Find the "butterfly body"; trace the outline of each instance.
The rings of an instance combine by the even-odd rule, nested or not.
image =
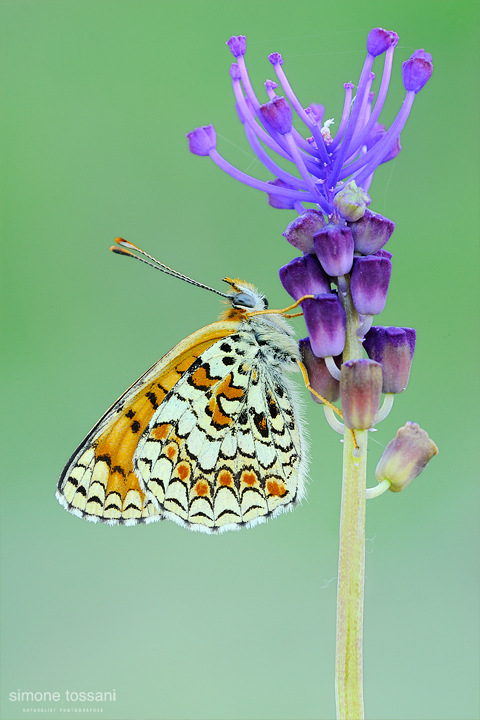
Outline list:
[[[299,351],[285,318],[275,314],[251,314],[266,309],[265,298],[249,284],[228,280],[235,291],[229,299],[231,306],[219,321],[196,332],[177,345],[125,392],[96,425],[70,458],[58,482],[57,499],[70,512],[88,521],[130,525],[169,519],[193,530],[215,533],[252,526],[293,507],[305,494],[306,450],[296,394],[289,377],[290,372],[298,369]]]

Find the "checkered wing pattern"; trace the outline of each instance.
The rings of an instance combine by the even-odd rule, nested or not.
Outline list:
[[[292,506],[301,499],[303,492],[299,470],[302,449],[297,419],[294,412],[291,392],[282,373],[276,371],[266,360],[248,332],[240,332],[214,345],[202,354],[176,384],[162,405],[156,410],[140,440],[134,458],[134,466],[145,487],[146,494],[159,515],[175,521],[194,530],[217,532],[253,525]]]

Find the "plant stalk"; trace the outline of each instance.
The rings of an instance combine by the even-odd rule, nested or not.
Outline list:
[[[350,430],[345,427],[344,440],[342,491],[340,530],[337,603],[335,683],[336,693],[337,720],[364,720],[363,687],[363,614],[364,602],[366,475],[368,431],[354,430],[359,449],[356,448]],[[363,358],[363,346],[356,333],[360,323],[350,294],[349,277],[346,275],[347,289],[339,294],[347,316],[346,339],[343,361]]]

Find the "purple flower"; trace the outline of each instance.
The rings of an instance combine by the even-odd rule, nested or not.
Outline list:
[[[344,220],[355,221],[362,216],[369,201],[367,192],[375,170],[380,164],[397,155],[400,134],[407,120],[415,95],[430,77],[432,66],[430,56],[423,51],[416,51],[404,65],[403,78],[407,94],[399,113],[388,130],[378,132],[380,114],[383,109],[391,76],[393,56],[398,40],[396,33],[375,27],[368,36],[366,59],[353,97],[353,83],[346,83],[344,107],[335,137],[331,138],[329,123],[322,128],[323,107],[313,103],[306,109],[295,94],[284,71],[285,63],[279,53],[273,53],[269,56],[285,98],[274,97],[274,84],[269,80],[266,86],[270,101],[262,104],[255,93],[245,63],[246,42],[244,36],[233,36],[227,43],[237,62],[237,70],[231,73],[233,89],[240,117],[253,152],[270,174],[286,183],[290,188],[280,187],[273,194],[267,182],[252,177],[230,165],[214,148],[208,153],[208,145],[203,146],[200,153],[194,143],[191,147],[196,154],[208,154],[221,169],[245,184],[283,199],[276,207],[294,208],[301,215],[305,210],[304,202],[315,204],[320,211],[330,217],[336,208]],[[373,105],[370,89],[373,77],[372,69],[375,58],[384,54],[384,67],[377,98]],[[290,122],[293,109],[306,127],[306,136],[302,135]],[[351,191],[355,182],[360,194],[353,204],[346,201],[344,191]],[[290,163],[290,167],[279,166],[265,150],[263,146]]]
[[[341,366],[340,390],[341,394],[343,418],[346,426],[352,429],[362,430],[372,428],[375,424],[379,410],[382,384],[382,369],[380,364],[372,360],[365,359],[349,360]]]
[[[234,56],[236,58],[244,56],[246,51],[246,36],[232,36],[226,43]]]
[[[379,483],[386,479],[392,483],[390,490],[394,492],[399,492],[421,473],[433,456],[438,453],[438,448],[425,431],[421,429],[417,423],[407,422],[405,426],[398,430],[395,438],[389,442],[376,469],[376,477]]]
[[[347,223],[350,229],[352,234],[355,246],[355,251],[365,255],[375,254],[379,250],[388,242],[395,228],[395,224],[391,221],[379,214],[373,212],[367,209],[363,217],[355,222]]]
[[[313,237],[321,228],[325,226],[325,222],[323,214],[319,211],[314,209],[308,209],[305,213],[301,214],[290,223],[282,234],[290,244],[305,253],[315,253]]]
[[[369,256],[357,258],[354,265],[351,276],[351,291],[354,304],[357,312],[363,315],[377,315],[381,313],[385,306],[392,265],[390,260],[384,257],[380,257],[373,255],[367,255]]]
[[[382,393],[399,393],[404,391],[407,386],[415,347],[416,333],[413,328],[404,328],[376,326],[370,329],[364,338],[364,346],[369,358],[381,364],[383,373],[383,380]]]
[[[333,403],[337,401],[340,395],[340,383],[331,374],[327,367],[324,359],[316,356],[312,351],[309,338],[308,337],[299,341],[299,347],[303,362],[307,370],[309,381],[312,388],[319,394],[327,400]],[[311,393],[311,397],[316,403],[323,404],[321,400]],[[335,358],[337,367],[341,367],[341,356]]]
[[[402,65],[402,74],[404,86],[407,91],[419,92],[430,78],[433,72],[433,65],[431,61],[431,55],[423,50],[416,50],[411,57]]]
[[[399,37],[395,32],[387,31],[382,28],[376,28],[371,30],[367,39],[367,49],[368,53],[375,57],[382,54],[387,51],[388,48],[397,44]]]
[[[204,156],[209,155],[210,151],[216,148],[216,134],[212,124],[198,128],[191,132],[187,133],[186,137],[188,138],[190,152],[197,155]]]
[[[292,109],[283,97],[275,97],[275,98],[259,107],[263,116],[263,117],[270,126],[279,133],[283,135],[291,131],[292,127]]]
[[[336,356],[341,354],[345,344],[346,314],[337,295],[330,293],[325,294],[316,294],[314,299],[306,299],[301,303],[313,353],[318,357]]]
[[[315,252],[322,266],[327,274],[334,277],[342,276],[350,272],[353,263],[354,243],[352,234],[349,228],[345,226],[341,227],[337,225],[330,223],[315,234],[313,240]]]
[[[330,281],[320,264],[316,256],[311,254],[307,254],[302,257],[297,257],[284,266],[280,268],[279,272],[280,280],[284,288],[291,296],[296,301],[305,295],[312,295],[330,293],[331,290]]]

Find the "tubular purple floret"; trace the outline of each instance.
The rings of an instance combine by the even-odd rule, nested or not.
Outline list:
[[[246,36],[240,36],[232,36],[226,43],[232,53],[235,57],[244,57],[246,50]]]
[[[369,255],[356,258],[351,275],[351,292],[354,305],[358,313],[365,315],[377,315],[381,313],[385,306],[392,267],[391,261],[387,258],[374,255]]]
[[[222,157],[214,147],[209,153],[212,160],[225,172],[241,182],[249,186],[267,193],[267,194],[274,195],[304,202],[318,202],[310,193],[299,191],[290,190],[286,188],[273,186],[266,182],[258,180],[237,169]]]
[[[343,111],[341,121],[334,139],[329,148],[330,153],[335,151],[343,136],[347,125],[350,114],[351,104],[354,85],[351,83],[344,83],[345,93],[345,97]]]
[[[299,189],[308,190],[305,182],[299,178],[284,170],[274,162],[262,147],[255,134],[248,125],[245,125],[245,132],[250,145],[253,151],[263,165],[276,177]]]
[[[395,45],[392,45],[387,51],[385,56],[384,67],[381,83],[376,102],[368,122],[356,140],[354,151],[364,145],[376,123],[381,112],[387,95],[390,80]]]
[[[431,77],[433,70],[433,65],[431,61],[431,55],[423,50],[417,50],[402,66],[402,76],[405,89],[417,93],[421,90]]]
[[[365,255],[373,255],[387,243],[391,236],[395,228],[394,222],[379,214],[367,209],[363,217],[357,221],[347,223],[351,231],[353,238],[355,247],[355,251]]]
[[[323,213],[315,209],[308,209],[293,220],[282,234],[290,244],[305,253],[311,254],[315,254],[314,241],[314,235],[325,226],[325,221]]]
[[[382,385],[382,369],[380,364],[372,360],[363,359],[351,360],[342,365],[341,370],[340,390],[341,394],[343,418],[346,426],[351,429],[362,430],[371,428],[375,425],[379,411]]]
[[[315,255],[311,254],[306,254],[302,256],[295,258],[279,269],[279,277],[283,287],[291,296],[296,301],[305,295],[328,294],[331,292],[330,280],[324,271]]]
[[[369,81],[370,74],[374,59],[373,55],[367,54],[359,81],[356,97],[354,101],[352,112],[349,119],[344,137],[337,150],[336,157],[333,166],[332,172],[329,179],[329,189],[334,189],[338,181],[343,164],[347,156],[352,138],[356,129],[357,123],[360,113],[366,88]]]
[[[201,156],[205,156],[209,155],[210,151],[216,147],[216,134],[212,124],[197,128],[186,134],[189,144],[189,150],[194,154]]]
[[[275,96],[272,100],[264,104],[260,105],[260,111],[265,119],[276,131],[282,135],[290,132],[292,128],[292,110],[290,106],[287,102],[284,97]]]
[[[400,37],[394,31],[387,31],[382,28],[375,28],[370,31],[367,40],[367,52],[372,56],[376,57],[384,53],[391,47],[395,47]]]
[[[317,232],[313,235],[313,240],[315,252],[323,268],[328,275],[334,277],[342,276],[350,272],[353,263],[354,243],[351,231],[347,226],[341,226],[330,223]]]
[[[314,299],[306,299],[301,303],[313,353],[318,357],[337,356],[342,353],[345,345],[346,313],[337,295],[332,293],[316,294]]]
[[[408,118],[415,96],[414,91],[407,91],[405,99],[397,116],[384,137],[370,150],[366,154],[343,169],[340,174],[341,179],[349,177],[356,179],[357,185],[361,185],[378,166],[388,154],[397,140]]]
[[[320,133],[316,124],[313,120],[305,111],[295,94],[281,66],[283,63],[280,53],[274,53],[269,56],[269,60],[271,61],[281,85],[287,97],[300,118],[311,132],[314,136],[321,159],[325,163],[329,162],[328,154],[326,148],[323,138]]]
[[[378,362],[382,365],[383,379],[382,392],[397,394],[404,391],[407,386],[415,347],[416,333],[413,328],[405,328],[374,326],[366,333],[363,343],[369,358]]]

